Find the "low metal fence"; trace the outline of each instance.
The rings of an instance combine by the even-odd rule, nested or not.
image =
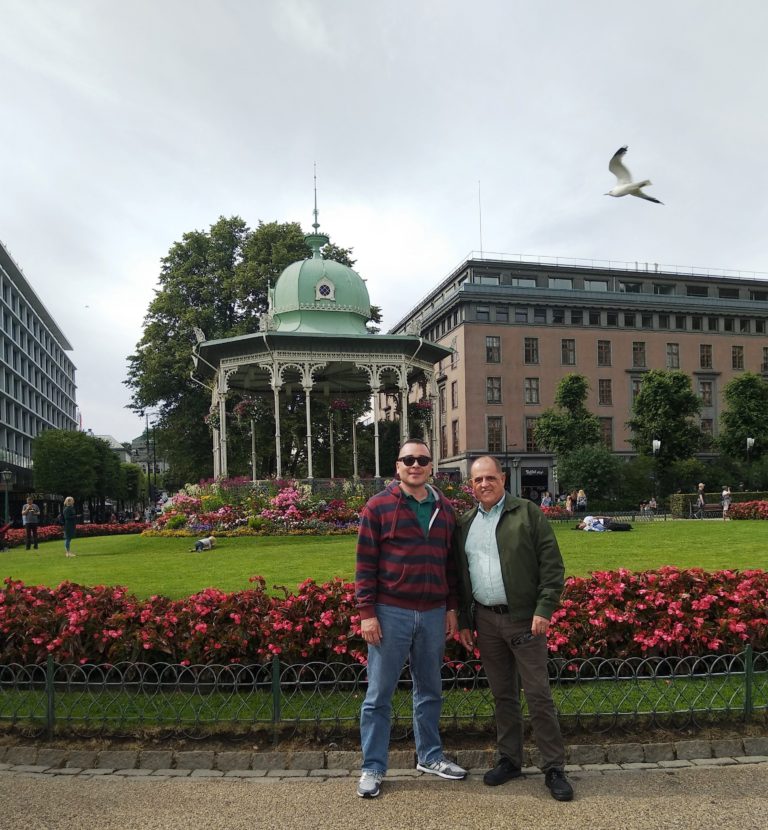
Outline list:
[[[366,667],[339,663],[283,664],[276,658],[262,665],[193,665],[126,663],[114,665],[57,664],[51,659],[44,665],[0,665],[0,722],[51,738],[58,733],[133,735],[152,729],[190,737],[259,729],[283,735],[291,731],[327,731],[356,725],[366,686]],[[608,731],[616,727],[635,728],[700,726],[723,720],[768,720],[768,652],[755,653],[749,645],[742,653],[696,657],[654,657],[617,660],[592,658],[550,659],[549,668],[554,698],[564,730]],[[493,701],[480,661],[470,660],[443,665],[443,726],[486,728],[493,720]],[[411,720],[411,678],[406,665],[393,699],[394,726],[409,728]]]

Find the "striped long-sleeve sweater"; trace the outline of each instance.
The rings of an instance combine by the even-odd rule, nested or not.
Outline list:
[[[437,489],[430,487],[435,499],[435,509],[427,536],[423,533],[415,513],[396,481],[370,499],[362,512],[357,544],[356,579],[356,597],[361,619],[375,617],[374,605],[378,603],[416,610],[428,610],[445,605],[449,610],[458,608],[458,581],[456,567],[451,548],[455,517],[453,507]]]

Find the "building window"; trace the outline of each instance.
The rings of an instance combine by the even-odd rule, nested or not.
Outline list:
[[[487,448],[489,453],[501,453],[503,449],[502,442],[502,436],[503,432],[502,425],[503,420],[501,416],[487,416]]]
[[[609,417],[602,417],[599,419],[600,423],[601,443],[609,450],[613,451],[613,419]]]
[[[744,370],[744,347],[741,345],[734,345],[732,348],[732,368],[736,370]]]
[[[442,418],[445,415],[447,407],[446,406],[446,388],[443,383],[439,388],[439,414]]]
[[[589,325],[598,326],[600,325],[600,312],[595,310],[589,310]]]
[[[445,458],[448,454],[447,449],[447,426],[443,423],[440,428],[440,454],[441,458]]]
[[[718,290],[718,294],[719,298],[726,299],[739,299],[739,288],[728,288],[720,287]]]
[[[571,310],[570,320],[572,325],[583,325],[583,310]]]
[[[768,291],[760,290],[754,290],[750,289],[750,299],[758,301],[768,301]]]
[[[675,292],[674,285],[670,284],[654,284],[654,295],[673,295]]]
[[[571,278],[553,277],[549,277],[549,289],[564,289],[568,290],[573,288],[573,282]]]
[[[611,379],[598,379],[598,399],[599,405],[608,406],[612,406],[612,383]]]
[[[612,355],[611,340],[597,340],[597,365],[601,367],[610,367],[612,364]]]
[[[679,344],[677,343],[666,343],[666,368],[671,369],[679,369],[680,365]]]
[[[514,318],[516,323],[528,323],[528,309],[526,308],[516,307],[514,313]]]
[[[459,362],[459,354],[458,349],[454,348],[451,354],[451,368],[454,369],[456,368]]]
[[[708,327],[707,325],[709,331],[718,331],[719,327],[718,322],[719,324],[719,318],[715,317],[709,317],[708,320]]]
[[[675,328],[679,330],[686,330],[687,326],[686,325],[686,315],[675,315]]]
[[[526,451],[529,452],[538,452],[539,448],[536,443],[535,438],[535,429],[538,418],[534,417],[526,417],[525,422],[525,429]]]
[[[453,456],[457,456],[459,453],[459,420],[453,420],[451,424],[451,447]]]
[[[641,315],[641,326],[645,329],[649,329],[653,328],[653,315],[649,313],[645,313]]]
[[[706,437],[713,438],[713,420],[711,419],[705,418],[701,420],[700,425],[701,431]]]
[[[474,280],[475,284],[494,286],[498,286],[500,283],[500,279],[499,275],[481,274],[476,274]]]
[[[584,291],[593,291],[608,292],[608,281],[602,280],[584,279]]]
[[[703,380],[699,382],[699,392],[703,407],[704,406],[712,406],[713,381],[705,381]]]
[[[508,306],[496,306],[496,321],[500,323],[509,323],[509,313]]]
[[[535,288],[537,287],[537,283],[536,278],[532,277],[512,277],[512,284],[518,287]]]
[[[658,319],[658,327],[661,329],[669,329],[670,319],[668,314],[659,314]]]
[[[644,341],[635,341],[633,344],[633,360],[632,365],[636,368],[642,368],[646,367],[646,345]]]
[[[638,282],[629,282],[619,281],[619,288],[620,292],[627,293],[641,293],[642,284]]]
[[[451,405],[452,409],[458,408],[459,404],[458,381],[451,381]]]
[[[632,378],[631,385],[632,402],[634,403],[638,396],[641,388],[642,382],[642,378]]]
[[[726,317],[723,322],[723,330],[726,332],[733,333],[735,330],[734,319]]]
[[[712,346],[709,344],[700,344],[700,368],[705,369],[713,369],[712,352]]]
[[[500,350],[501,352],[500,336],[486,336],[486,363],[500,363],[501,359]]]
[[[490,321],[490,308],[486,306],[478,306],[476,310],[476,320],[485,322],[486,321]]]
[[[618,326],[618,313],[609,311],[606,315],[606,326]]]
[[[534,307],[534,316],[533,314],[535,324],[546,324],[547,321],[546,308],[542,307]]]
[[[501,389],[501,377],[486,377],[486,401],[490,404],[499,404],[502,402]]]
[[[575,340],[573,339],[561,339],[561,363],[564,365],[575,365],[576,361]]]
[[[524,362],[527,364],[539,364],[539,349],[538,338],[534,337],[526,337],[524,343]]]
[[[761,320],[755,320],[755,334],[765,334],[766,330],[765,321]]]
[[[703,331],[703,317],[697,315],[691,316],[691,329],[694,331]]]
[[[750,320],[747,318],[742,318],[739,322],[739,329],[740,333],[746,334],[750,333]]]
[[[692,297],[708,297],[708,286],[689,285],[685,287],[687,296]]]
[[[553,309],[552,314],[552,324],[565,324],[565,309]]]
[[[768,347],[764,346],[762,350],[762,359],[761,372],[768,372]]]
[[[539,389],[539,378],[534,378],[530,377],[524,379],[524,388],[525,404],[540,404]]]
[[[624,321],[624,327],[635,327],[635,313],[627,313],[625,312],[623,317]]]

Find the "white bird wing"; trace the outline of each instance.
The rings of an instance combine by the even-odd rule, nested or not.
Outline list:
[[[630,183],[632,179],[629,171],[623,163],[623,157],[626,153],[628,148],[626,145],[617,150],[609,162],[609,171],[613,173],[617,178],[619,184]]]
[[[659,204],[664,204],[660,200],[644,193],[642,190],[633,191],[630,195],[631,195]]]

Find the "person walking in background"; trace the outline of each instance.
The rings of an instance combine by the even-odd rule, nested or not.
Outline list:
[[[529,709],[534,739],[541,755],[541,767],[553,799],[570,802],[574,791],[565,773],[565,748],[549,683],[547,635],[550,619],[557,606],[564,586],[564,565],[555,535],[543,512],[528,500],[513,497],[505,492],[505,476],[497,459],[487,456],[476,459],[471,468],[471,483],[478,506],[458,519],[455,549],[460,577],[459,639],[469,652],[474,648],[473,629],[477,631],[477,645],[494,700],[499,762],[483,776],[485,785],[496,786],[522,776],[523,750],[523,720],[520,699],[521,682]]]
[[[430,447],[421,440],[409,439],[400,449],[396,463],[397,479],[369,499],[361,514],[357,544],[355,589],[362,636],[368,647],[368,686],[360,717],[363,763],[356,794],[369,799],[379,795],[381,782],[387,771],[393,696],[407,659],[413,681],[413,725],[419,771],[448,779],[465,779],[466,771],[444,757],[439,728],[442,699],[441,671],[446,640],[457,632],[458,589],[455,562],[451,552],[455,519],[454,509],[441,492],[426,482],[432,471]]]
[[[583,489],[579,489],[576,500],[576,508],[577,512],[586,512],[587,508],[587,495]]]
[[[64,505],[62,513],[65,554],[68,559],[77,555],[70,550],[72,538],[74,538],[76,530],[76,514],[74,504],[74,498],[69,496],[64,499]]]
[[[704,514],[704,508],[706,503],[705,496],[705,483],[699,483],[698,486],[696,502],[696,517],[703,520]]]
[[[723,511],[723,521],[727,520],[728,516],[728,512],[732,501],[732,496],[731,491],[729,485],[725,485],[722,491],[721,498],[722,505]]]
[[[26,532],[26,550],[30,550],[32,543],[36,551],[38,548],[38,529],[40,514],[40,508],[35,504],[32,496],[28,496],[21,512],[23,525]]]

